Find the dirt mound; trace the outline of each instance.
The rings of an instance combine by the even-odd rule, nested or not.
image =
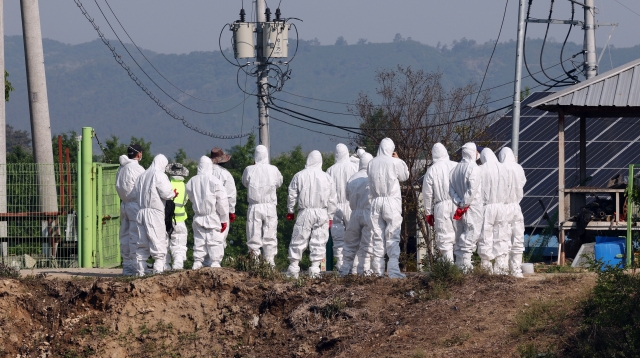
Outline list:
[[[414,277],[404,280],[329,277],[318,280],[263,280],[228,269],[203,269],[137,279],[47,279],[42,277],[0,281],[0,352],[2,356],[21,357],[55,356],[78,357],[93,355],[104,357],[207,356],[234,357],[290,357],[323,356],[362,357],[381,356],[416,357],[456,355],[485,356],[513,356],[534,338],[538,345],[554,345],[565,335],[571,334],[571,307],[595,281],[594,277],[586,274],[518,280],[512,278],[475,275],[462,284],[434,296],[434,288],[425,284],[424,277]],[[531,311],[536,316],[549,316],[546,323],[522,320]],[[552,302],[551,307],[538,313],[538,302]],[[557,322],[550,329],[547,321]]]

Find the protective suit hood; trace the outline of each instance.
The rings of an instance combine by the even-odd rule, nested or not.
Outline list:
[[[256,164],[268,164],[268,152],[267,148],[263,145],[258,145],[255,150],[254,158]]]
[[[395,149],[395,145],[393,141],[389,138],[384,138],[381,142],[378,149],[378,152],[377,156],[383,156],[392,157],[392,155]]]
[[[483,164],[489,162],[497,162],[498,160],[493,151],[489,148],[484,148],[486,149],[483,149],[480,155],[480,159]]]
[[[313,150],[315,151],[310,152],[307,159],[305,168],[313,168],[322,170],[322,157],[320,152],[316,150]]]
[[[476,160],[477,147],[476,147],[475,143],[466,143],[462,148],[462,153],[463,161],[466,162],[475,162]]]
[[[336,145],[335,160],[336,163],[348,160],[349,158],[349,152],[347,146],[341,143],[340,143]]]
[[[503,147],[505,148],[502,148],[499,154],[499,161],[503,163],[511,162],[514,163],[516,162],[515,157],[511,148],[507,147]]]
[[[213,174],[213,166],[212,162],[210,158],[206,156],[202,156],[199,161],[198,166],[198,175],[205,175],[209,174],[209,175]]]
[[[164,171],[169,162],[167,158],[162,154],[158,154],[154,159],[151,165],[151,167],[163,172],[164,174]]]
[[[372,155],[368,153],[364,153],[361,157],[359,163],[359,170],[366,170],[370,161],[374,158],[373,157]]]
[[[137,160],[133,159],[129,159],[127,155],[121,155],[119,158],[119,162],[121,166],[124,166],[133,162],[137,162]]]
[[[440,143],[435,143],[432,149],[432,154],[433,162],[436,162],[442,160],[449,160],[449,155],[445,147]]]

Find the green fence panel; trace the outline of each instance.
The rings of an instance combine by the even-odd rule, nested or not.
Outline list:
[[[96,266],[102,268],[118,267],[121,263],[119,235],[120,225],[120,201],[115,188],[118,165],[94,163],[96,181],[93,181],[95,188],[95,199],[96,227],[95,248],[96,246],[95,258]]]

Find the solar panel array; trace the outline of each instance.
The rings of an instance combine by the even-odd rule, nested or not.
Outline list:
[[[550,215],[557,211],[558,199],[558,114],[531,108],[526,105],[547,96],[550,92],[537,92],[528,97],[521,105],[519,162],[524,168],[527,178],[524,190],[525,195],[521,203],[526,227],[547,226],[547,221],[541,219],[543,212],[538,200],[542,199]],[[628,175],[628,165],[632,163],[640,163],[640,118],[600,118],[587,118],[586,136],[587,140],[587,176],[592,178],[586,185],[592,187],[606,187],[609,179],[618,174]],[[565,181],[567,189],[579,185],[579,117],[565,116]],[[510,112],[490,126],[490,131],[502,146],[511,146],[512,117]]]

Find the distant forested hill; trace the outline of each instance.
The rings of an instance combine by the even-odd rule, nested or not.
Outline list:
[[[107,47],[100,41],[71,45],[45,39],[44,44],[52,128],[54,134],[80,129],[84,126],[93,126],[102,140],[113,134],[125,141],[132,136],[142,137],[151,142],[153,151],[172,155],[183,147],[191,158],[208,152],[214,145],[226,148],[239,144],[241,140],[214,140],[192,132],[158,108],[115,61]],[[292,77],[285,85],[286,91],[309,97],[342,102],[354,101],[360,92],[376,93],[375,73],[378,69],[404,66],[442,72],[444,84],[449,87],[464,85],[471,81],[480,82],[493,47],[492,43],[481,44],[464,39],[447,46],[427,46],[415,41],[398,39],[391,43],[369,43],[353,45],[321,45],[316,41],[301,41],[296,59],[291,63]],[[122,48],[116,46],[123,59],[146,85],[173,110],[201,128],[215,132],[231,134],[250,129],[257,124],[256,97],[247,96],[243,111],[244,96],[238,85],[245,87],[245,76],[223,58],[219,52],[197,52],[179,55],[167,55],[145,51],[146,56],[176,86],[201,101],[178,91],[162,78],[138,55],[137,60],[162,88],[183,105],[170,100],[138,69]],[[7,123],[19,130],[30,130],[22,37],[17,36],[6,37],[6,66],[15,89],[7,106]],[[272,151],[275,155],[301,143],[303,150],[319,149],[325,151],[333,149],[337,140],[271,120]],[[505,42],[498,46],[483,88],[490,88],[513,80],[515,42]],[[601,72],[640,57],[640,45],[630,48],[614,48],[602,59]],[[305,99],[280,92],[274,97],[297,104],[333,112],[347,112],[346,105]],[[336,123],[357,126],[357,119],[347,115],[335,115],[287,104],[291,108]],[[493,109],[508,104],[513,85],[509,84],[492,90]],[[561,43],[547,43],[544,59],[545,67],[559,63]],[[527,46],[532,71],[540,71],[538,57],[541,40],[529,40]],[[343,134],[339,131],[309,124],[272,112],[275,118],[330,133]],[[581,51],[581,46],[569,42],[565,50],[565,57]],[[238,105],[235,109],[219,115],[194,113],[185,106],[201,112],[222,112]],[[255,81],[250,77],[246,83],[248,93],[255,89]],[[551,76],[560,74],[558,66],[549,71]],[[535,83],[528,79],[525,83],[534,88]]]

